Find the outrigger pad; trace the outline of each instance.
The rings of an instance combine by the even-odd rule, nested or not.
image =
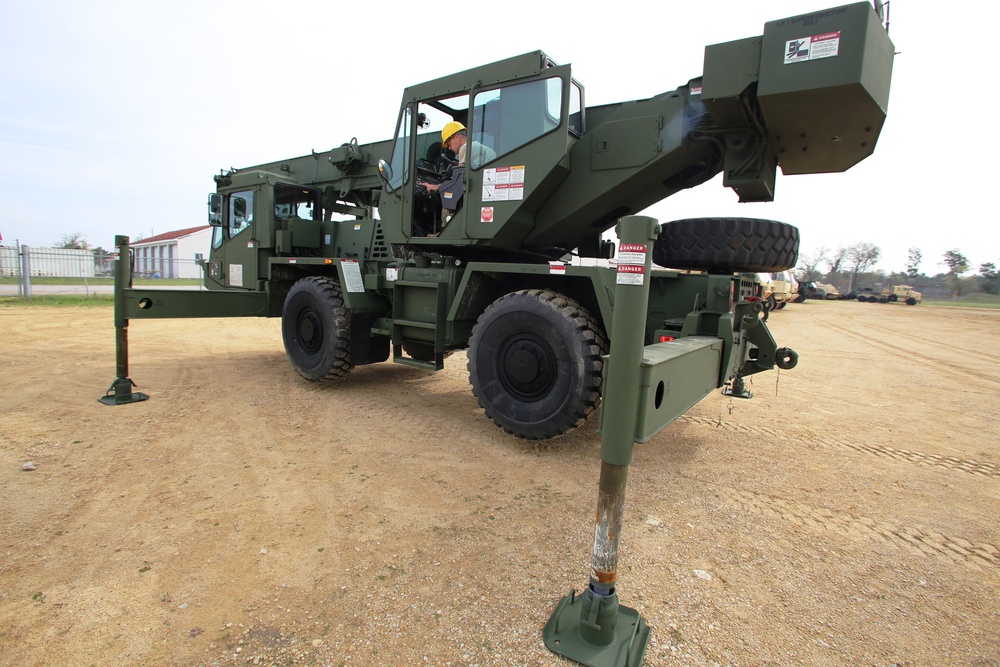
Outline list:
[[[587,633],[587,628],[582,628],[581,609],[584,603],[583,596],[577,597],[575,589],[560,600],[543,631],[543,638],[548,649],[573,661],[592,667],[639,667],[643,661],[651,630],[637,610],[618,605],[615,622],[615,637],[608,645],[598,645],[587,641],[583,635]]]
[[[113,382],[104,396],[97,400],[106,405],[119,405],[144,401],[150,397],[145,394],[131,391],[132,387],[136,386],[134,382],[129,378],[118,377]]]

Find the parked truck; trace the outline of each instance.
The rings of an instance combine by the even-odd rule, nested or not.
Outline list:
[[[857,297],[858,301],[865,301],[873,303],[892,303],[901,302],[911,306],[916,305],[922,301],[922,293],[915,290],[912,286],[906,285],[897,285],[886,287],[877,293],[873,290],[860,292]]]
[[[369,144],[352,139],[331,150],[220,172],[208,201],[212,239],[203,292],[132,288],[127,237],[117,237],[121,261],[117,276],[118,376],[102,401],[118,404],[139,400],[127,371],[127,327],[129,319],[252,316],[281,318],[283,344],[292,368],[309,382],[340,381],[356,366],[388,361],[435,371],[454,350],[466,350],[471,389],[488,418],[517,437],[539,439],[558,436],[585,422],[600,404],[617,290],[650,280],[645,345],[641,441],[718,387],[775,367],[794,367],[795,352],[778,346],[759,316],[762,306],[752,273],[790,270],[797,262],[799,231],[786,223],[750,218],[700,218],[667,222],[639,243],[616,244],[604,236],[622,219],[720,174],[742,203],[772,201],[778,165],[786,175],[845,171],[872,154],[885,119],[894,49],[872,4],[862,2],[765,23],[762,35],[706,47],[703,74],[652,98],[589,107],[573,70],[538,50],[416,85],[404,90],[393,138]],[[648,252],[662,269],[642,270]],[[615,261],[581,266],[572,257]],[[455,153],[464,142],[464,163]]]

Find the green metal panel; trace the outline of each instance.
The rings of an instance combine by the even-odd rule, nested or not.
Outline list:
[[[668,342],[649,345],[644,348],[640,376],[640,396],[635,435],[636,442],[646,442],[663,428],[675,420],[716,388],[724,346],[722,339],[706,336],[692,336]]]
[[[403,103],[443,96],[476,88],[481,88],[523,77],[530,77],[538,74],[554,63],[541,51],[534,51],[498,61],[487,65],[452,74],[435,80],[408,87],[404,92]]]
[[[661,119],[659,115],[648,115],[642,117],[608,122],[594,132],[594,150],[591,156],[591,166],[594,171],[638,167],[653,159],[659,151],[659,134]]]
[[[757,81],[759,71],[761,36],[708,46],[705,50],[702,84],[702,99],[711,114],[722,127],[737,126],[745,122],[744,111],[739,97],[753,83]]]
[[[182,318],[273,316],[269,309],[269,294],[264,292],[230,291],[213,290],[209,291],[182,290],[145,289],[127,288],[123,290],[124,298],[125,316],[131,319]]]
[[[863,2],[771,22],[765,25],[762,47],[758,99],[769,129],[768,142],[785,174],[797,174],[844,171],[872,153],[886,115],[894,47],[870,3]]]

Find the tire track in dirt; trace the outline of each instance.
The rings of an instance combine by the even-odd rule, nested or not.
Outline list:
[[[919,358],[922,363],[930,362],[950,372],[978,381],[990,383],[997,383],[997,378],[995,374],[955,364],[933,356],[933,347],[928,340],[905,336],[921,343],[914,349],[903,349],[896,345],[885,342],[882,338],[866,335],[854,329],[827,321],[823,325],[864,342],[867,344],[895,355],[911,355],[915,358]],[[989,359],[984,360],[981,351],[969,352],[969,357],[982,362],[982,367],[991,369],[1000,364],[1000,357],[990,363]],[[896,330],[882,329],[891,340],[897,340],[901,337]],[[866,325],[869,329],[874,327]]]
[[[922,334],[913,334],[900,329],[874,323],[870,319],[857,314],[848,313],[839,315],[834,319],[824,319],[822,324],[836,327],[836,322],[850,321],[865,331],[876,331],[885,334],[880,340],[887,339],[896,342],[906,342],[911,344],[906,352],[926,354],[929,340],[924,329]],[[1000,364],[1000,355],[991,353],[981,345],[981,341],[965,341],[965,346],[956,348],[962,352],[988,364]],[[955,341],[949,337],[948,343],[954,348]],[[858,328],[851,331],[858,332]]]
[[[889,458],[924,466],[940,467],[949,470],[991,477],[1000,477],[1000,466],[993,463],[894,448],[886,446],[856,443],[836,438],[811,434],[808,442],[827,448],[845,450]],[[683,415],[675,421],[721,428],[735,432],[745,433],[752,436],[783,437],[779,431],[765,426],[737,424],[730,423],[720,419],[687,415]]]
[[[896,526],[884,521],[877,521],[867,517],[834,512],[827,509],[790,501],[772,495],[720,487],[720,498],[729,505],[742,511],[784,521],[820,532],[830,532],[857,541],[873,539],[886,542],[919,555],[977,568],[1000,569],[1000,549],[995,545],[984,543],[975,544],[962,538],[906,526]]]

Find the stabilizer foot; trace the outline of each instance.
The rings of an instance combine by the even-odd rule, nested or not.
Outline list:
[[[97,400],[106,405],[119,405],[144,401],[148,399],[148,395],[137,392],[131,392],[132,388],[137,386],[129,377],[118,377],[113,382],[104,396]]]
[[[543,631],[543,639],[549,650],[588,667],[638,667],[642,664],[650,635],[650,629],[637,610],[618,605],[616,594],[604,597],[592,594],[590,590],[578,597],[574,589],[569,594],[561,599]]]

